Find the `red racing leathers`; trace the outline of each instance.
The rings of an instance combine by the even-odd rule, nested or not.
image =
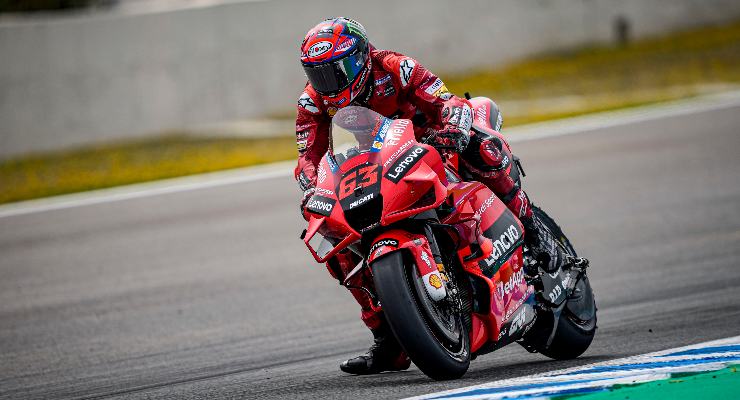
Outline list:
[[[367,107],[387,117],[413,120],[417,139],[424,137],[430,129],[436,131],[463,131],[466,135],[473,118],[468,101],[450,93],[440,79],[413,59],[396,52],[372,49],[370,54],[371,68],[366,90],[355,98],[352,104]],[[295,176],[304,191],[315,186],[317,166],[328,148],[331,119],[338,109],[329,105],[308,83],[298,101],[296,127],[296,138],[299,155]],[[521,217],[531,217],[531,209],[526,195],[508,175],[506,168],[511,160],[501,154],[501,144],[493,138],[473,134],[466,150],[461,154],[462,164],[474,178],[490,187],[507,205],[513,212]],[[362,319],[371,330],[377,328],[382,321],[370,298],[361,290],[351,290],[362,308]],[[340,280],[357,264],[349,251],[336,257],[327,264],[330,274]],[[360,273],[361,286],[372,286],[372,279]]]

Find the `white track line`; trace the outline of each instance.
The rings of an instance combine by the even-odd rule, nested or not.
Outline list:
[[[461,400],[489,400],[527,398],[545,399],[563,394],[567,391],[589,388],[607,388],[617,384],[631,384],[670,378],[671,373],[684,372],[700,372],[718,370],[737,363],[740,358],[740,352],[735,350],[717,350],[716,346],[740,346],[740,336],[688,346],[566,369],[547,372],[524,377],[507,379],[456,389],[412,397],[404,400],[456,399]],[[675,355],[676,352],[707,349],[698,354],[685,354]]]
[[[130,185],[34,200],[24,201],[0,206],[0,218],[85,206],[202,189],[235,184],[239,184],[283,177],[291,175],[295,163],[291,161],[258,166]],[[522,142],[597,131],[603,129],[676,116],[694,114],[736,107],[740,107],[740,91],[734,91],[664,104],[603,113],[505,129],[510,142]]]
[[[0,206],[0,218],[50,211],[104,203],[134,199],[159,195],[176,193],[235,184],[245,183],[290,176],[293,172],[294,162],[290,161],[255,167],[242,168],[225,171],[183,177],[97,190],[34,200],[26,201]]]

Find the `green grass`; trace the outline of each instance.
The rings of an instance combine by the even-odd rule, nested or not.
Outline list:
[[[597,47],[539,57],[497,70],[474,71],[461,77],[447,77],[445,81],[449,89],[454,92],[470,91],[472,87],[478,92],[501,98],[534,98],[564,95],[589,95],[595,93],[617,93],[682,85],[740,81],[740,22],[731,25],[675,34],[667,37],[637,42],[622,48]]]
[[[673,373],[669,379],[664,379],[642,383],[616,385],[604,390],[598,390],[591,393],[557,396],[553,397],[554,400],[681,400],[708,399],[728,399],[737,398],[740,390],[740,375],[736,364],[717,371]]]
[[[174,135],[160,138],[137,141],[25,157],[0,163],[0,203],[108,187],[240,167],[295,158],[295,140],[290,137],[268,139],[202,138]]]
[[[504,117],[513,115],[517,124],[557,117],[559,113],[541,112],[534,107],[522,110],[507,110],[507,103],[563,96],[582,96],[590,100],[585,105],[572,109],[564,107],[561,115],[566,116],[653,102],[669,100],[700,94],[707,84],[740,83],[740,21],[727,26],[707,28],[634,43],[622,48],[596,47],[548,55],[517,63],[501,69],[472,71],[466,75],[445,77],[446,86],[454,93],[470,92],[474,95],[490,96],[501,105]],[[512,118],[507,121],[511,127]]]
[[[740,84],[740,21],[730,25],[674,34],[666,37],[636,42],[622,48],[596,47],[547,55],[492,70],[479,70],[459,75],[442,75],[448,88],[455,93],[488,96],[497,101],[502,109],[506,126],[566,117],[599,111],[611,110],[692,96],[702,93],[708,84]],[[133,183],[292,159],[297,156],[291,132],[285,132],[285,136],[272,139],[209,138],[178,135],[35,155],[0,162],[0,204],[9,202]],[[580,101],[562,101],[574,97]]]

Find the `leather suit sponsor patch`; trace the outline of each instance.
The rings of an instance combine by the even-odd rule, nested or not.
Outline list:
[[[311,113],[315,114],[319,113],[319,109],[309,95],[305,91],[300,97],[298,101],[298,106],[302,108]]]
[[[415,67],[415,63],[411,58],[407,58],[400,62],[399,74],[401,81],[402,87],[407,87],[411,79]]]

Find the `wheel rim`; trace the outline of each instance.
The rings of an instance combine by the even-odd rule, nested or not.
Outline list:
[[[447,298],[438,302],[433,301],[427,292],[423,282],[423,279],[416,268],[412,268],[411,278],[422,309],[432,330],[446,341],[453,345],[459,345],[461,338],[461,326],[459,319],[448,301],[451,295],[449,292]]]

